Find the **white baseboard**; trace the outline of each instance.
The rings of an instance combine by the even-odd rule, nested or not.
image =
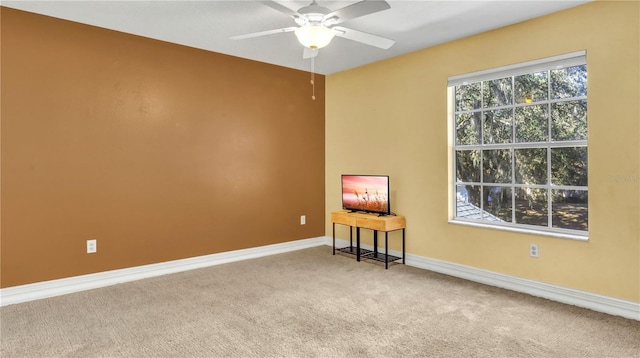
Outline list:
[[[324,245],[332,246],[332,238],[324,236],[264,246],[159,263],[91,274],[0,289],[0,306],[8,305],[67,294],[131,281],[200,268],[309,248]],[[407,265],[510,290],[524,293],[609,314],[636,320],[640,320],[640,303],[610,297],[521,278],[480,269],[410,254],[406,254]],[[336,245],[339,247],[348,246],[348,241],[336,238]],[[389,250],[390,255],[401,256],[401,252]],[[368,245],[361,245],[366,249],[373,249]]]
[[[308,248],[326,244],[326,237],[319,237],[257,247],[220,253],[141,266],[71,277],[17,286],[0,289],[0,306],[3,306],[77,292],[147,278],[217,265]]]
[[[453,263],[410,254],[405,254],[405,261],[406,265],[428,270],[489,285],[503,288],[559,302],[636,320],[640,320],[640,303],[564,287],[540,282]],[[344,247],[349,245],[348,240],[336,239],[336,247]],[[389,250],[390,255],[401,257],[401,251]],[[332,237],[326,237],[327,245],[332,246]],[[361,245],[363,249],[373,250],[371,245]]]

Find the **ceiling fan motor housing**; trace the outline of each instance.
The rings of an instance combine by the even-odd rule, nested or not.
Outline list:
[[[315,0],[309,5],[301,8],[297,11],[301,16],[295,19],[296,23],[300,26],[311,25],[323,25],[323,21],[325,16],[331,12],[331,10],[325,7],[318,5]]]

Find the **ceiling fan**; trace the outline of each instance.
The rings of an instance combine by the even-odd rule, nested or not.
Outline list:
[[[304,47],[303,59],[317,56],[317,49],[324,47],[329,44],[333,37],[337,36],[383,49],[389,49],[395,42],[394,40],[336,25],[349,20],[381,11],[391,8],[386,1],[380,0],[370,1],[364,0],[334,11],[317,4],[316,0],[312,0],[311,4],[295,11],[272,0],[259,2],[276,10],[292,18],[298,26],[289,27],[258,32],[235,36],[230,39],[239,40],[280,33],[293,32]]]

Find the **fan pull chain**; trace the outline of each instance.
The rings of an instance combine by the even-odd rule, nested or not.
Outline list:
[[[312,86],[312,100],[315,100],[315,88],[314,75],[315,69],[314,67],[315,57],[314,55],[311,59],[311,78],[310,83]]]

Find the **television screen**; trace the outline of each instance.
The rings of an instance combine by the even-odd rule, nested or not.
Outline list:
[[[342,187],[342,206],[344,210],[358,211],[383,214],[388,215],[392,212],[390,211],[389,188],[389,175],[342,175],[341,181]]]

